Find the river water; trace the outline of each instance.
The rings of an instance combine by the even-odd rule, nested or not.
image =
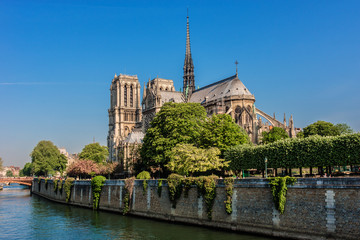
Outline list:
[[[30,192],[28,188],[17,185],[5,186],[4,190],[0,191],[0,239],[93,239],[97,239],[156,240],[186,240],[190,239],[203,240],[265,240],[270,238],[246,235],[237,233],[230,233],[223,231],[218,231],[207,228],[188,226],[145,219],[138,218],[100,211],[96,212],[90,209],[81,208],[52,202],[35,195],[30,196]]]

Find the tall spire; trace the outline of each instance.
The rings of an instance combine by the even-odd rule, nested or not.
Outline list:
[[[192,61],[190,42],[189,22],[189,17],[187,13],[187,27],[186,46],[186,51],[184,64],[183,71],[184,69],[183,82],[183,93],[185,94],[186,89],[188,89],[188,93],[186,97],[188,99],[186,99],[187,101],[190,97],[193,91],[195,91],[194,69],[193,61],[193,59]]]

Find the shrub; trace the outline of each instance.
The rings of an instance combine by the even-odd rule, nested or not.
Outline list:
[[[286,199],[287,189],[287,185],[293,185],[296,181],[296,179],[292,177],[286,176],[285,177],[281,177],[269,178],[269,183],[271,187],[272,194],[275,207],[280,213],[282,215],[285,209]]]
[[[68,202],[70,198],[71,190],[73,186],[73,183],[75,179],[73,178],[67,178],[65,181],[63,188],[64,188],[66,195],[66,202]]]
[[[95,176],[91,181],[91,185],[93,196],[93,209],[96,210],[98,209],[100,196],[102,188],[106,180],[106,178],[102,176]]]

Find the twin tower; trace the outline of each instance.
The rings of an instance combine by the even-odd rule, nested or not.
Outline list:
[[[130,149],[128,154],[124,153],[127,149],[126,145],[133,145],[141,142],[145,133],[156,113],[160,111],[161,106],[166,102],[187,102],[195,89],[194,66],[191,54],[190,42],[189,17],[187,17],[186,53],[185,54],[183,82],[183,91],[179,92],[175,91],[174,84],[172,80],[157,78],[149,81],[144,87],[142,101],[140,97],[141,86],[136,75],[133,76],[121,74],[119,76],[115,74],[110,87],[111,99],[110,103],[109,116],[108,148],[110,153],[109,161],[123,161],[125,155],[130,155]]]

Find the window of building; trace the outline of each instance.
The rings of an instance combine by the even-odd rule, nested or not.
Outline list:
[[[130,107],[133,107],[133,87],[131,84],[130,89]]]
[[[125,85],[124,88],[124,106],[127,106],[127,85]]]

